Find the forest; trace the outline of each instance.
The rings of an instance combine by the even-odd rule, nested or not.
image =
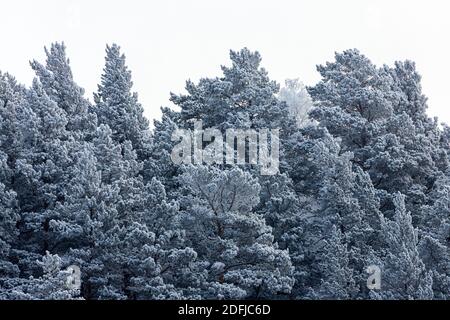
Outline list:
[[[0,300],[153,300],[224,299],[313,300],[397,300],[450,299],[450,127],[427,115],[427,100],[414,62],[408,60],[378,67],[356,49],[336,53],[333,61],[316,66],[322,80],[307,88],[296,78],[281,85],[270,79],[259,53],[246,48],[231,52],[219,77],[200,79],[197,83],[187,80],[184,94],[169,93],[172,106],[161,107],[162,116],[151,125],[133,89],[132,76],[120,47],[114,44],[106,47],[105,64],[97,90],[91,99],[74,80],[64,43],[54,43],[46,51],[46,61],[29,63],[36,74],[31,86],[23,86],[10,74],[0,72]],[[204,163],[173,163],[171,154],[178,142],[172,138],[176,130],[192,130],[196,121],[224,133],[229,129],[258,130],[279,130],[279,162],[276,174],[264,175],[256,164]],[[369,280],[374,269],[380,279]]]

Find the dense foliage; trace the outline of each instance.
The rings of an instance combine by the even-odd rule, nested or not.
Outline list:
[[[318,67],[322,80],[314,86],[306,88],[297,80],[288,80],[281,90],[262,67],[260,54],[246,49],[230,52],[231,65],[222,67],[222,77],[201,79],[198,83],[187,81],[185,94],[171,94],[171,100],[178,108],[164,108],[152,131],[138,100],[124,56],[117,45],[107,46],[105,67],[92,103],[74,81],[64,45],[56,43],[48,50],[46,63],[31,62],[36,75],[31,87],[21,86],[11,75],[0,73],[0,299],[378,299],[450,299],[450,211],[449,130],[427,116],[427,100],[421,91],[420,78],[413,62],[407,61],[379,68],[356,49],[336,54],[334,61]],[[280,129],[280,167],[276,175],[262,175],[257,165],[204,164],[178,165],[172,162],[173,134],[178,129],[191,129],[198,119],[207,127],[223,132],[227,129]],[[381,269],[381,288],[369,288],[367,284],[369,265]],[[68,280],[73,276],[71,266],[80,268],[81,287],[74,287]]]

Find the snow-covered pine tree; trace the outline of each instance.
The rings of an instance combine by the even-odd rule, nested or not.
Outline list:
[[[272,226],[276,241],[280,244],[280,248],[288,249],[297,269],[295,273],[298,287],[293,294],[296,298],[304,295],[303,282],[312,281],[308,272],[313,266],[309,262],[304,260],[304,255],[309,249],[299,244],[304,240],[306,227],[311,223],[308,219],[312,212],[319,214],[317,196],[320,190],[326,187],[326,169],[337,165],[341,149],[335,141],[320,128],[304,128],[303,133],[296,129],[291,118],[286,116],[287,105],[277,99],[278,86],[268,78],[266,71],[260,67],[261,58],[258,53],[253,53],[246,49],[236,52],[231,52],[232,67],[222,67],[224,74],[223,78],[201,79],[198,85],[188,82],[186,87],[188,95],[172,96],[172,101],[182,109],[180,113],[168,112],[172,124],[189,129],[193,120],[202,119],[204,127],[222,128],[281,128],[281,174],[269,177],[261,176],[256,168],[242,167],[256,177],[261,187],[259,205],[254,209],[266,218],[267,223]],[[371,244],[373,233],[379,232],[380,224],[377,220],[378,201],[373,188],[362,172],[353,174],[350,159],[346,159],[347,171],[342,174],[341,180],[347,187],[345,191],[359,209],[357,213],[346,211],[349,215],[353,214],[360,215],[367,206],[374,210],[354,232],[360,236],[358,245],[359,255],[351,263],[357,266],[358,278],[357,285],[365,270],[364,257],[371,255]],[[364,240],[361,235],[370,223],[378,225],[369,231]],[[171,130],[167,124],[157,130],[155,136]],[[347,185],[357,182],[366,184],[362,190],[356,191],[353,185]],[[339,194],[334,199],[329,198],[326,205],[333,206],[335,201],[339,200]],[[348,182],[347,173],[357,177]],[[314,160],[310,161],[309,167],[303,167],[311,156]],[[315,165],[317,175],[309,171]],[[349,234],[342,236],[346,239],[352,238]],[[332,217],[325,215],[324,221]],[[360,209],[359,201],[363,202]],[[291,181],[290,174],[295,180]]]
[[[192,284],[201,287],[201,297],[215,299],[272,298],[285,295],[289,293],[293,284],[291,263],[287,251],[280,250],[274,242],[271,228],[265,224],[264,218],[253,211],[259,200],[260,187],[256,179],[238,168],[227,170],[204,166],[196,167],[190,166],[185,168],[185,172],[181,178],[185,191],[184,203],[185,209],[183,218],[188,237],[198,255],[198,259],[205,264],[202,277]]]
[[[9,279],[3,291],[0,287],[0,300],[68,300],[79,299],[79,289],[75,287],[70,286],[70,281],[71,272],[67,270],[62,270],[62,261],[60,257],[56,255],[52,255],[47,252],[37,264],[39,265],[42,270],[42,275],[39,277]]]
[[[27,180],[34,173],[28,162],[27,158],[33,154],[33,145],[37,138],[35,131],[37,124],[36,116],[30,107],[27,97],[26,89],[18,84],[11,76],[0,74],[0,140],[1,172],[1,183],[4,187],[6,193],[12,192],[15,196],[17,202],[15,210],[17,215],[15,228],[22,229],[25,223],[23,211],[27,209],[27,203],[33,201],[33,193],[28,187]],[[22,233],[20,232],[15,240],[8,243],[9,253],[21,268],[21,273],[26,274],[28,270],[32,270],[36,260],[41,258],[40,254],[34,255],[27,250],[23,250]],[[10,217],[8,211],[4,211],[8,221]],[[13,233],[19,233],[17,229]]]
[[[388,220],[393,217],[400,204],[393,206],[397,191],[405,194],[406,211],[411,213],[413,225],[419,228],[420,254],[435,279],[433,286],[436,297],[445,297],[448,270],[442,267],[447,263],[448,256],[444,254],[446,244],[437,235],[441,233],[433,221],[445,224],[446,219],[436,218],[443,216],[434,209],[440,206],[442,196],[433,195],[433,190],[442,189],[439,179],[448,169],[448,149],[446,132],[439,129],[436,119],[430,119],[426,113],[427,101],[421,90],[420,77],[413,62],[397,62],[393,68],[385,66],[379,69],[355,49],[336,54],[336,62],[317,67],[323,79],[319,84],[309,90],[317,107],[312,112],[312,116],[335,136],[342,140],[342,148],[355,154],[354,162],[370,175],[372,182],[381,198],[381,209]],[[432,252],[440,252],[439,258],[431,259]],[[382,235],[386,237],[384,229]]]
[[[154,121],[154,128],[149,150],[149,158],[144,163],[143,176],[145,181],[150,181],[155,177],[161,181],[169,194],[176,192],[177,186],[177,181],[173,178],[178,175],[178,166],[174,164],[171,158],[171,153],[177,142],[172,140],[172,135],[178,127],[176,120],[180,115],[168,108],[161,108],[162,114],[162,119]]]
[[[202,120],[203,128],[211,128],[218,129],[225,134],[225,129],[280,129],[280,172],[284,173],[285,164],[284,153],[284,141],[296,131],[294,119],[287,116],[288,108],[284,102],[280,102],[276,95],[279,89],[278,84],[270,79],[266,70],[261,67],[261,55],[257,52],[253,52],[245,48],[239,51],[230,51],[231,67],[222,66],[223,76],[219,78],[205,78],[200,80],[198,85],[188,81],[186,87],[188,95],[178,95],[172,94],[171,101],[181,108],[181,112],[168,114],[173,123],[180,128],[191,128],[193,120]],[[257,177],[262,187],[261,202],[257,209],[263,215],[267,213],[268,206],[272,206],[272,216],[277,205],[270,201],[283,202],[283,206],[277,207],[283,211],[278,214],[294,214],[296,201],[292,197],[294,193],[290,185],[289,177],[280,175],[269,177],[261,176],[259,167],[247,165],[241,167]],[[154,133],[157,135],[163,128]]]
[[[313,103],[311,98],[306,88],[303,84],[299,79],[287,79],[285,82],[285,86],[280,89],[278,96],[280,100],[286,102],[289,108],[290,115],[295,119],[298,127],[304,127],[312,123],[309,117],[309,113],[313,107]]]
[[[81,296],[88,299],[277,298],[323,298],[445,299],[449,298],[449,184],[447,176],[450,129],[441,130],[426,114],[427,103],[420,86],[420,78],[412,62],[397,62],[394,67],[378,68],[355,49],[336,55],[336,61],[318,68],[323,80],[309,90],[315,102],[312,118],[319,124],[297,126],[288,113],[302,90],[294,80],[278,95],[278,86],[261,66],[260,54],[245,49],[230,53],[231,66],[222,68],[224,76],[187,83],[187,95],[172,95],[171,100],[181,108],[180,112],[164,109],[162,121],[155,121],[155,133],[150,140],[147,121],[132,89],[131,74],[117,45],[107,47],[106,64],[93,109],[73,77],[63,44],[54,44],[47,52],[47,64],[31,63],[38,76],[28,90],[11,77],[0,73],[0,299],[72,299],[80,294],[68,288],[66,267],[71,264],[80,266],[82,273]],[[256,166],[243,166],[239,169],[223,165],[180,168],[171,162],[172,134],[176,128],[191,128],[194,120],[203,120],[203,126],[221,129],[281,129],[280,172],[274,176],[262,176]],[[380,266],[382,273],[381,292],[367,290],[365,269],[370,263]]]
[[[421,92],[419,76],[410,62],[398,63],[394,69],[387,67],[379,69],[367,58],[356,50],[349,50],[336,54],[335,62],[317,67],[323,80],[309,90],[316,106],[311,114],[312,118],[327,128],[332,135],[341,139],[343,151],[351,151],[355,155],[353,162],[369,173],[374,186],[384,194],[381,199],[382,211],[392,216],[394,209],[392,199],[394,194],[399,191],[406,195],[406,206],[413,216],[413,221],[416,226],[420,218],[420,207],[428,202],[427,196],[440,172],[445,172],[449,162],[440,144],[440,132],[435,121],[429,119],[426,114],[426,101]]]
[[[428,270],[433,274],[433,285],[434,297],[437,299],[449,299],[450,295],[450,180],[448,176],[444,175],[438,179],[430,196],[433,199],[432,204],[422,207],[423,214],[421,224],[422,228],[421,233],[421,238],[419,244],[419,250],[420,256]]]
[[[4,292],[6,283],[18,277],[20,272],[18,267],[11,258],[12,258],[11,248],[18,242],[18,233],[16,227],[19,217],[16,205],[15,193],[6,190],[4,185],[0,182],[0,211],[1,215],[0,224],[0,301]],[[5,165],[4,160],[0,162],[1,169]]]
[[[224,133],[226,129],[281,129],[280,135],[283,140],[296,130],[295,119],[286,116],[288,112],[288,107],[284,102],[280,102],[277,97],[279,85],[269,79],[267,71],[260,67],[262,56],[245,48],[239,51],[230,51],[231,67],[222,66],[223,76],[219,78],[205,78],[200,80],[198,84],[188,81],[186,85],[187,95],[172,95],[171,101],[181,108],[180,112],[169,111],[165,113],[165,117],[161,123],[157,123],[154,136],[157,147],[170,148],[163,153],[167,159],[174,145],[156,139],[160,137],[170,137],[175,127],[192,130],[192,122],[196,120],[202,120],[204,128],[212,128],[220,130]],[[281,175],[269,177],[261,176],[259,167],[243,166],[242,169],[251,172],[258,180],[261,185],[260,204],[254,209],[260,214],[266,217],[268,222],[272,225],[276,241],[282,243],[282,236],[284,232],[282,219],[289,220],[302,221],[295,215],[299,215],[297,196],[293,190],[289,177],[285,175]],[[165,179],[165,185],[174,190],[167,192],[172,196],[176,197],[177,179]],[[177,174],[176,168],[171,164],[162,166],[156,160],[161,171]],[[283,141],[281,147],[281,161],[283,161]],[[218,166],[224,169],[228,166]],[[282,170],[285,165],[281,163]]]
[[[340,155],[329,153],[315,155],[319,164],[329,162],[330,166],[325,166],[320,169],[322,180],[317,199],[313,199],[313,204],[304,222],[303,233],[297,238],[300,242],[298,250],[302,254],[296,266],[301,275],[299,279],[299,297],[306,295],[316,298],[338,298],[368,298],[368,292],[366,286],[366,268],[370,265],[374,257],[378,256],[382,246],[378,238],[381,231],[381,214],[378,210],[378,203],[369,179],[361,170],[354,170],[351,161],[352,155],[347,153]],[[348,281],[335,281],[330,270],[337,270],[333,264],[338,262],[342,269],[342,276],[346,275]],[[330,238],[339,239],[338,243],[329,242]],[[309,289],[315,294],[304,292]],[[319,159],[325,155],[326,159]],[[326,293],[326,288],[331,289]]]
[[[164,186],[154,177],[145,187],[145,210],[136,222],[128,228],[128,233],[124,242],[126,246],[124,252],[128,259],[127,264],[131,275],[129,289],[135,299],[172,299],[203,298],[198,295],[198,290],[192,287],[198,280],[198,275],[203,271],[197,260],[197,254],[189,245],[180,218],[179,207],[177,201],[168,201]]]
[[[113,133],[113,139],[119,143],[131,142],[133,150],[137,153],[138,160],[142,162],[148,158],[149,154],[150,133],[148,120],[143,115],[143,108],[138,101],[137,93],[131,92],[133,84],[131,77],[131,72],[126,65],[125,55],[121,54],[119,45],[114,44],[106,48],[105,66],[101,78],[101,83],[98,87],[98,92],[94,94],[95,108],[99,123],[108,125],[111,129]]]
[[[395,214],[393,220],[387,220],[383,222],[383,232],[384,240],[387,245],[384,256],[382,256],[379,267],[381,268],[381,291],[370,292],[374,298],[401,300],[420,299],[433,299],[433,284],[432,273],[426,270],[425,265],[419,256],[418,245],[418,234],[417,229],[413,228],[411,215],[406,211],[405,202],[405,196],[399,193],[394,196]]]
[[[57,104],[60,109],[64,110],[68,121],[66,129],[74,135],[78,135],[76,139],[80,139],[90,140],[91,134],[95,131],[97,124],[96,114],[92,112],[90,102],[84,96],[84,90],[75,83],[71,69],[69,60],[66,56],[66,48],[64,43],[53,43],[49,50],[45,48],[47,57],[45,65],[33,60],[31,65],[44,89],[49,98]]]
[[[155,177],[149,184],[144,185],[142,179],[138,174],[142,167],[129,141],[119,144],[114,141],[110,128],[101,124],[97,136],[93,141],[97,162],[97,168],[104,189],[103,193],[94,196],[98,203],[97,220],[99,224],[98,233],[94,240],[94,248],[98,248],[92,261],[100,264],[101,269],[93,270],[92,285],[98,289],[97,296],[106,299],[162,299],[167,298],[178,299],[184,296],[184,292],[176,286],[180,281],[189,276],[189,263],[196,257],[195,252],[184,244],[184,234],[177,219],[178,203],[167,201],[163,185]],[[102,187],[96,187],[93,191],[102,189]]]
[[[177,203],[167,201],[164,186],[159,183],[158,179],[165,181],[172,173],[159,171],[158,166],[170,164],[169,159],[160,159],[159,163],[155,163],[156,154],[164,152],[165,148],[154,148],[150,150],[150,139],[148,123],[143,114],[143,107],[138,103],[137,94],[131,92],[132,88],[131,74],[125,63],[125,56],[120,53],[120,48],[115,44],[106,48],[106,61],[101,83],[95,98],[96,105],[95,109],[100,123],[110,127],[112,140],[105,145],[97,156],[101,160],[103,172],[111,172],[110,159],[105,158],[112,143],[120,147],[123,159],[119,167],[123,169],[120,175],[113,178],[113,183],[119,187],[119,198],[117,206],[121,230],[116,233],[124,237],[116,236],[104,241],[117,241],[114,245],[123,248],[117,250],[121,252],[121,268],[124,272],[122,285],[128,297],[138,299],[147,298],[182,297],[185,293],[174,287],[179,282],[187,281],[183,277],[189,277],[189,268],[185,267],[195,256],[195,252],[184,245],[184,234],[176,217]],[[171,144],[170,136],[165,136],[166,140],[160,139],[161,143]],[[130,235],[137,235],[142,241],[140,246]],[[145,182],[141,179],[140,172],[145,176]],[[142,263],[148,266],[142,269]]]
[[[310,292],[306,293],[309,299],[345,300],[351,299],[357,292],[357,285],[355,282],[354,271],[350,266],[350,255],[342,233],[334,224],[330,233],[326,238],[322,239],[322,248],[316,253],[317,265],[315,266],[320,272],[319,282],[316,288],[310,288]]]
[[[31,133],[29,143],[23,145],[26,149],[15,168],[18,184],[14,189],[17,194],[20,210],[21,219],[18,225],[20,233],[20,241],[18,245],[19,260],[23,267],[23,274],[28,275],[33,275],[41,269],[36,263],[48,251],[52,251],[52,243],[54,244],[50,228],[50,221],[58,218],[59,212],[55,207],[63,205],[67,196],[67,185],[71,173],[73,152],[79,147],[79,143],[67,133],[65,127],[67,123],[65,112],[58,107],[56,103],[50,100],[38,80],[34,80],[32,88],[27,92],[27,101],[32,110],[34,121],[28,125],[28,129]]]

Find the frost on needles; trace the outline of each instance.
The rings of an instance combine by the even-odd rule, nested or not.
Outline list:
[[[335,60],[317,67],[321,80],[315,86],[306,88],[297,80],[288,80],[282,89],[261,66],[261,54],[246,49],[230,52],[230,63],[222,68],[222,76],[186,82],[186,94],[171,94],[170,100],[178,109],[164,108],[152,131],[133,87],[132,76],[118,45],[107,46],[105,64],[98,88],[92,100],[87,99],[83,89],[74,81],[64,44],[55,42],[46,52],[47,61],[30,63],[37,76],[29,88],[19,84],[12,75],[0,73],[0,299],[411,299],[450,299],[450,178],[449,173],[450,129],[427,116],[427,100],[421,91],[420,77],[412,61],[397,62],[392,66],[378,67],[356,49],[335,54]],[[205,127],[217,129],[280,129],[280,158],[278,175],[262,176],[258,167],[250,165],[175,165],[170,157],[174,144],[170,137],[178,129],[191,130],[196,120],[201,120]],[[382,274],[380,289],[368,289],[366,268],[372,265],[378,266]],[[81,287],[69,286],[68,266],[78,266],[81,272]]]

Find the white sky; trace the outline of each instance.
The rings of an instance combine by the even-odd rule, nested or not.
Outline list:
[[[448,88],[446,75],[450,74],[450,1],[446,0],[271,0],[164,0],[156,1],[134,0],[22,0],[6,1],[0,2],[0,70],[12,73],[21,82],[29,85],[33,76],[28,61],[35,58],[43,62],[44,56],[43,47],[55,41],[65,41],[75,78],[79,85],[85,88],[89,98],[96,88],[103,66],[105,44],[115,42],[121,45],[133,74],[134,85],[149,118],[159,117],[159,106],[168,105],[169,92],[182,93],[187,78],[197,81],[200,77],[220,75],[220,65],[228,63],[228,49],[237,50],[245,46],[262,54],[263,64],[271,77],[281,83],[286,78],[299,78],[310,86],[320,79],[314,66],[333,59],[334,52],[356,47],[378,64],[391,64],[396,60],[410,59],[415,61],[423,77],[423,89],[429,98],[430,114],[450,124],[450,108],[447,96]]]

